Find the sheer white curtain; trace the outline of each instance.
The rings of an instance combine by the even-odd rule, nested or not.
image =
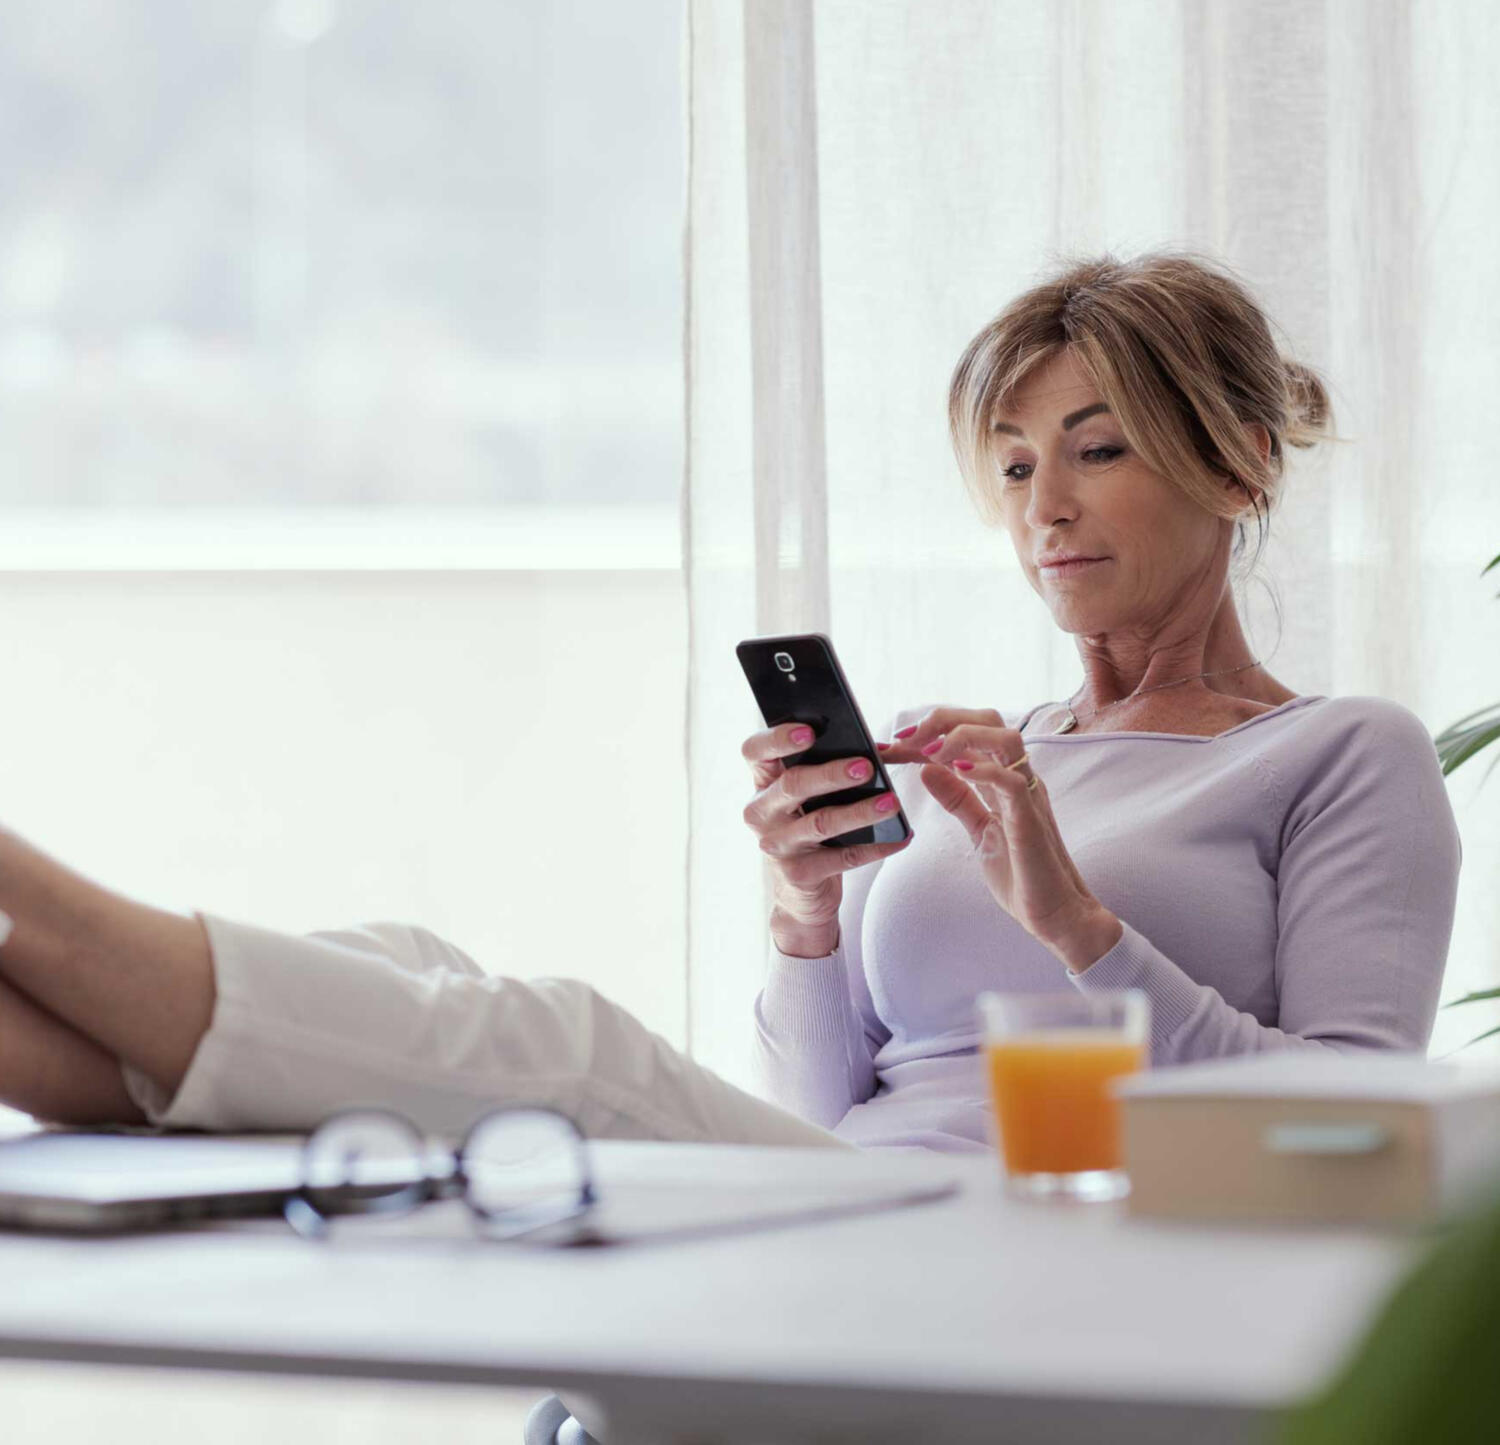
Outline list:
[[[984,529],[966,503],[945,430],[946,381],[964,344],[994,312],[1066,255],[1179,243],[1211,249],[1253,285],[1293,354],[1328,378],[1341,440],[1295,459],[1260,567],[1238,595],[1256,655],[1297,692],[1388,695],[1414,710],[1433,732],[1500,696],[1500,604],[1479,569],[1500,547],[1500,480],[1487,425],[1500,391],[1500,277],[1488,260],[1500,214],[1500,97],[1490,80],[1500,56],[1500,16],[1486,0],[1051,0],[877,0],[692,0],[689,6],[688,481],[684,514],[690,603],[689,1029],[696,1056],[743,1082],[767,935],[761,860],[739,816],[750,786],[737,744],[759,721],[731,651],[738,638],[772,630],[830,630],[874,727],[900,706],[940,702],[1011,709],[1069,694],[1082,678],[1075,647],[1024,582],[1004,534]],[[1497,980],[1500,970],[1500,779],[1483,788],[1484,754],[1448,780],[1466,854],[1445,998]],[[1440,1013],[1432,1052],[1451,1050],[1494,1020],[1475,1008]]]

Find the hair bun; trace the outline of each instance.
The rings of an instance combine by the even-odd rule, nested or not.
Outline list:
[[[1287,426],[1284,439],[1288,444],[1302,448],[1311,447],[1326,437],[1331,413],[1331,403],[1325,386],[1316,372],[1299,362],[1283,357],[1283,364],[1287,401]]]

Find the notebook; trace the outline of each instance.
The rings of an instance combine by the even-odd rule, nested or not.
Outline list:
[[[300,1136],[226,1136],[47,1130],[0,1141],[0,1227],[95,1233],[154,1228],[211,1219],[276,1216],[301,1179]],[[544,1246],[623,1244],[783,1226],[939,1200],[958,1191],[958,1180],[924,1160],[884,1160],[853,1151],[798,1151],[801,1176],[795,1183],[766,1182],[761,1155],[772,1152],[711,1145],[624,1146],[612,1140],[591,1146],[600,1201],[584,1215],[527,1235],[517,1243]],[[361,1217],[337,1220],[335,1230],[350,1237],[459,1238],[475,1232],[468,1210],[459,1201],[444,1201],[402,1218]],[[704,1151],[718,1151],[710,1170],[703,1170]]]

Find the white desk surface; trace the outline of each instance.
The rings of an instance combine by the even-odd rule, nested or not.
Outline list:
[[[1314,1389],[1345,1353],[1422,1240],[1372,1231],[1167,1225],[1128,1218],[1122,1205],[1045,1206],[1006,1199],[992,1158],[620,1143],[595,1145],[601,1181],[680,1168],[686,1177],[825,1178],[833,1171],[960,1178],[959,1195],[899,1210],[682,1242],[555,1251],[474,1240],[461,1204],[436,1206],[406,1234],[354,1220],[332,1242],[307,1243],[273,1220],[106,1238],[0,1234],[0,1356],[540,1386],[586,1393],[609,1411],[609,1445],[660,1440],[692,1427],[695,1439],[750,1442],[847,1437],[865,1442],[1250,1440],[1261,1412]]]

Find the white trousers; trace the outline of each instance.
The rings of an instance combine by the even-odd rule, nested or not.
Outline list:
[[[681,1053],[622,1008],[577,979],[491,977],[460,950],[426,930],[396,923],[378,923],[296,936],[199,914],[210,940],[217,992],[212,1021],[173,1097],[130,1066],[123,1069],[127,1090],[153,1123],[210,1130],[310,1130],[336,1110],[363,1105],[396,1109],[426,1131],[456,1137],[484,1111],[506,1104],[548,1105],[570,1114],[588,1137],[854,1148],[836,1135],[735,1087]]]

